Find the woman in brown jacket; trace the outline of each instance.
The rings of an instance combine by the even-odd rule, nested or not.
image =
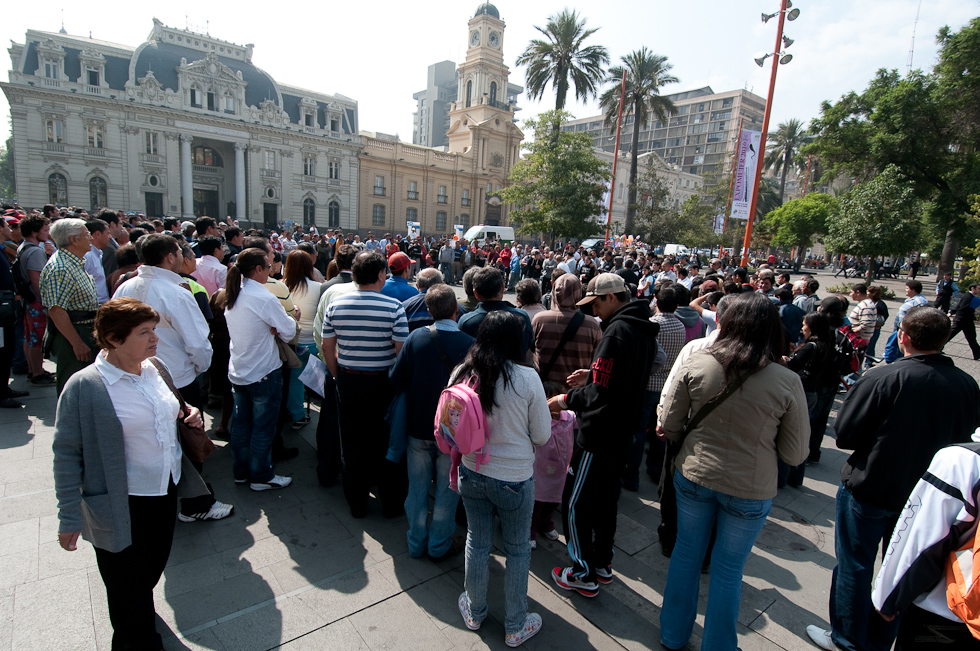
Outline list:
[[[692,355],[675,377],[665,396],[658,435],[680,444],[673,481],[677,492],[678,538],[670,562],[661,621],[661,642],[667,649],[683,649],[691,635],[696,615],[701,567],[713,528],[718,527],[711,559],[711,576],[702,647],[714,651],[737,650],[736,619],[738,615],[743,567],[770,510],[777,484],[777,458],[793,466],[801,463],[807,458],[809,431],[806,400],[799,376],[778,363],[783,347],[783,330],[777,309],[767,297],[752,292],[732,299],[719,326],[719,337],[711,346]]]

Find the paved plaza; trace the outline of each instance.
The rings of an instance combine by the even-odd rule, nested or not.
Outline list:
[[[375,500],[367,519],[352,520],[340,487],[320,488],[315,475],[316,407],[312,423],[297,433],[289,431],[286,444],[300,447],[299,458],[279,465],[277,471],[295,480],[286,490],[257,493],[232,482],[230,451],[222,442],[204,470],[219,500],[236,505],[233,516],[217,522],[178,523],[170,562],[156,590],[156,606],[167,649],[255,650],[358,649],[503,649],[503,555],[491,559],[490,616],[478,632],[465,628],[456,607],[463,581],[463,556],[438,564],[408,557],[405,518],[384,519]],[[24,410],[0,409],[0,650],[109,650],[111,637],[105,594],[91,545],[80,540],[76,553],[63,552],[56,539],[57,517],[52,471],[55,388],[32,388]],[[782,489],[745,569],[739,621],[739,645],[745,651],[813,649],[804,632],[806,624],[827,625],[827,599],[834,559],[834,498],[845,453],[836,449],[829,428],[820,465],[808,466],[803,487]],[[563,544],[540,539],[533,553],[528,591],[529,609],[542,614],[544,629],[524,646],[533,649],[660,649],[658,624],[669,560],[662,555],[656,532],[659,519],[655,485],[643,475],[639,493],[622,492],[616,540],[615,580],[593,600],[557,589],[550,576],[551,568],[570,563]],[[961,335],[946,348],[960,368],[980,378],[980,362],[974,362]],[[697,649],[710,576],[703,577],[700,614],[690,648]],[[887,280],[881,282],[903,297],[903,280]],[[933,298],[934,282],[924,277],[925,296]],[[27,389],[24,376],[17,376],[13,388]],[[822,286],[839,282],[821,273]],[[888,301],[892,317],[901,302]],[[878,352],[892,326],[890,318]]]

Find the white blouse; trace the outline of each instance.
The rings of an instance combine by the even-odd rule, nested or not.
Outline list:
[[[176,420],[180,404],[149,359],[142,361],[141,375],[135,375],[118,368],[107,360],[103,351],[96,356],[95,363],[112,402],[114,410],[123,430],[129,496],[161,496],[167,494],[170,479],[176,484],[180,481],[182,451],[179,443]]]

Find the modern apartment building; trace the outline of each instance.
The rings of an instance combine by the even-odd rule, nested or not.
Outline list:
[[[679,166],[684,172],[700,175],[711,172],[722,172],[730,168],[730,158],[735,149],[739,120],[743,118],[743,128],[761,130],[765,108],[765,99],[746,90],[735,90],[716,93],[709,87],[705,87],[665,96],[678,107],[665,124],[653,117],[648,124],[641,128],[638,146],[639,153],[654,152],[669,165]],[[570,121],[563,129],[567,131],[586,132],[593,138],[593,146],[604,151],[612,152],[615,148],[615,124],[606,126],[604,114]],[[619,151],[630,151],[634,116],[624,116]]]

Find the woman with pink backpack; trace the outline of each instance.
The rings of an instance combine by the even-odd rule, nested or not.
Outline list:
[[[505,643],[511,647],[518,647],[539,631],[542,625],[540,614],[527,612],[527,588],[531,551],[528,533],[535,499],[533,472],[535,448],[548,442],[551,432],[551,419],[542,383],[534,369],[522,365],[522,325],[516,317],[501,309],[488,314],[481,325],[474,345],[461,365],[455,369],[449,384],[471,384],[470,377],[477,379],[474,388],[480,400],[462,401],[453,411],[480,408],[486,416],[487,442],[483,450],[463,454],[457,486],[467,514],[468,526],[465,559],[465,591],[459,596],[458,605],[465,624],[471,630],[478,630],[488,613],[486,593],[489,577],[489,560],[494,534],[494,516],[499,516],[506,560],[505,581]],[[467,423],[466,413],[452,413],[451,423]]]

